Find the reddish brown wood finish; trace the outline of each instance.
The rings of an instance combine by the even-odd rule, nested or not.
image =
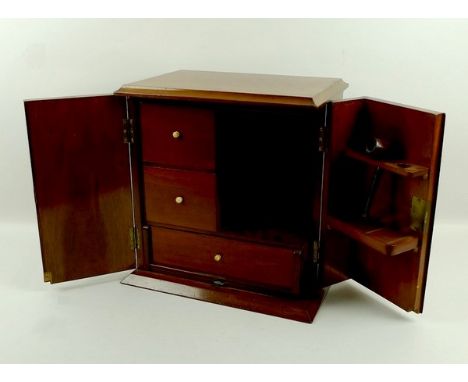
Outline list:
[[[152,227],[153,258],[154,264],[213,275],[215,279],[245,282],[261,287],[267,287],[297,293],[299,289],[302,249],[298,248],[294,249],[269,246],[229,239],[162,228]]]
[[[112,96],[105,96],[33,101],[25,102],[38,219],[44,270],[53,283],[129,269],[134,266],[134,254],[129,248],[129,229],[131,225],[131,212],[128,149],[122,140],[122,120],[125,108],[124,99]]]
[[[140,107],[140,118],[142,138],[143,161],[165,166],[202,170],[213,170],[215,166],[215,143],[214,116],[213,112],[207,109],[192,107],[142,103]]]
[[[128,284],[162,292],[227,306],[270,315],[302,322],[311,323],[316,315],[324,296],[324,291],[316,291],[316,294],[300,297],[287,297],[256,292],[228,287],[222,287],[214,286],[204,282],[184,277],[178,277],[170,274],[154,272],[136,271],[133,274],[141,276],[155,279],[156,283],[151,286],[142,286],[142,284],[128,283]],[[122,283],[127,284],[126,279]]]
[[[202,172],[170,169],[154,167],[145,167],[144,172],[146,215],[147,221],[151,223],[163,223],[212,231],[216,231],[217,227],[217,211],[216,178],[214,174]],[[182,202],[178,204],[175,198],[182,198]]]
[[[408,177],[413,177],[428,176],[428,168],[423,166],[412,164],[407,162],[395,161],[389,161],[375,160],[364,154],[355,151],[348,148],[345,152],[346,156],[366,163],[371,166],[377,167],[377,166],[384,170],[401,176]]]
[[[324,265],[328,278],[338,280],[348,277],[352,278],[406,310],[422,311],[423,300],[433,225],[434,211],[441,152],[444,118],[443,114],[420,110],[384,102],[366,99],[335,102],[332,107],[331,140],[326,178],[328,183],[325,191],[328,196],[325,218],[325,224],[333,228],[334,217],[343,218],[347,223],[352,225],[352,215],[356,216],[356,228],[360,223],[357,215],[361,197],[366,195],[370,177],[375,169],[375,162],[365,161],[345,155],[353,138],[364,131],[389,141],[397,142],[400,147],[400,157],[394,159],[398,162],[410,163],[428,169],[428,176],[412,178],[391,172],[384,173],[380,186],[375,196],[370,220],[386,224],[388,228],[396,233],[402,232],[402,238],[411,228],[411,201],[414,196],[427,201],[426,219],[422,231],[412,233],[418,237],[418,250],[405,252],[397,256],[385,256],[369,246],[363,236],[359,238],[348,230],[331,231],[327,232]]]
[[[362,224],[355,222],[350,223],[328,216],[327,220],[328,228],[341,232],[350,237],[382,254],[390,256],[398,255],[410,251],[417,250],[418,242],[418,237],[414,234],[400,234],[389,229]]]

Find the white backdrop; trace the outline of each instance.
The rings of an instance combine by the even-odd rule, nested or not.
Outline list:
[[[468,210],[468,195],[465,178],[468,168],[465,93],[468,86],[468,50],[464,48],[468,34],[468,21],[360,20],[190,20],[44,20],[0,21],[1,67],[0,122],[0,221],[34,222],[35,215],[23,103],[23,99],[111,93],[122,84],[179,69],[211,70],[339,77],[351,84],[344,97],[370,96],[435,110],[447,113],[446,130],[437,217],[442,220],[466,218]]]

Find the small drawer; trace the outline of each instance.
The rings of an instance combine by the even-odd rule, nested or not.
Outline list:
[[[301,265],[301,250],[247,242],[207,235],[162,228],[152,227],[152,264],[159,265],[194,272],[212,275],[217,278],[249,284],[265,288],[281,290],[293,293],[298,293]]]
[[[144,167],[145,204],[146,208],[146,219],[150,222],[160,223],[213,231],[217,229],[216,175],[209,173],[151,167]]]
[[[215,138],[214,115],[211,110],[193,107],[151,104],[142,103],[140,107],[140,118],[142,134],[142,151],[143,161],[150,162],[164,166],[202,170],[213,170],[215,166]]]

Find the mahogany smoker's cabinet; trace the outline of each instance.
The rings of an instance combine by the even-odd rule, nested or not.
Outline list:
[[[340,79],[189,71],[178,71],[121,87],[114,95],[25,101],[32,167],[45,281],[55,283],[129,269],[136,269],[122,283],[306,322],[312,322],[328,285],[352,278],[407,311],[422,312],[434,217],[445,114],[369,99],[340,100],[347,85]]]

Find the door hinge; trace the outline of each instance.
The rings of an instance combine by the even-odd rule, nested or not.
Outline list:
[[[129,246],[132,251],[136,249],[140,249],[140,232],[138,228],[139,227],[130,227],[129,230]]]
[[[410,210],[411,221],[410,228],[415,231],[422,232],[427,221],[429,217],[428,210],[429,203],[425,200],[414,195],[411,200],[411,212]]]
[[[132,144],[134,143],[135,135],[133,119],[128,118],[124,118],[123,121],[123,142],[126,144]]]
[[[325,130],[325,126],[321,126],[319,130],[318,143],[318,151],[321,152],[325,152],[327,149],[327,143]]]
[[[319,246],[319,242],[316,240],[315,239],[313,243],[312,260],[314,264],[318,264],[319,260],[320,253]]]
[[[318,240],[314,240],[313,244],[312,257],[313,266],[315,277],[315,281],[318,282],[320,277],[320,244]]]

